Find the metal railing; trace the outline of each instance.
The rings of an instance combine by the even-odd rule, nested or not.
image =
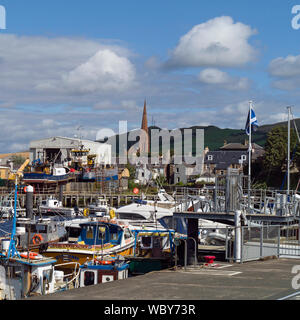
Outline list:
[[[236,227],[231,227],[226,229],[226,242],[225,247],[226,253],[225,255],[227,260],[240,263],[258,260],[268,257],[281,257],[300,258],[300,253],[299,224],[294,225],[281,226],[277,225],[269,225]],[[237,242],[235,237],[238,230],[241,238],[240,241],[240,247],[236,246]]]

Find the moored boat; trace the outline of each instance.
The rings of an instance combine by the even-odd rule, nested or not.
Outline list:
[[[98,221],[92,221],[81,224],[81,233],[76,243],[64,242],[59,242],[50,244],[47,250],[44,254],[49,257],[55,258],[59,263],[72,262],[77,262],[81,265],[88,261],[91,261],[96,258],[97,259],[109,256],[128,255],[132,254],[135,241],[135,238],[128,225],[122,223],[115,220],[102,220]]]
[[[111,257],[104,259],[95,259],[80,266],[79,286],[84,287],[97,284],[111,282],[111,281],[122,280],[128,278],[128,273],[129,265],[126,263],[124,257],[123,260],[121,255],[116,258]]]

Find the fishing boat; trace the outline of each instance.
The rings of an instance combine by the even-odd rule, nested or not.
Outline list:
[[[60,168],[55,167],[51,170],[45,170],[42,172],[35,171],[31,172],[24,173],[23,178],[23,182],[30,184],[43,183],[53,183],[66,182],[73,178],[73,176],[69,169],[64,167]]]
[[[46,250],[49,244],[53,242],[64,241],[68,236],[67,231],[63,223],[49,218],[37,219],[32,220],[28,218],[18,218],[16,224],[16,238],[17,246],[18,250],[27,249],[34,251],[42,252]]]
[[[79,286],[82,287],[115,281],[118,280],[122,280],[128,278],[128,274],[129,264],[125,262],[124,256],[119,256],[115,258],[111,257],[103,259],[103,258],[99,259],[95,259],[84,264],[80,266]]]
[[[29,243],[27,243],[28,251],[18,250],[17,245],[18,237],[17,228],[16,201],[17,197],[17,182],[15,188],[15,208],[13,218],[11,225],[10,239],[2,239],[0,251],[0,300],[17,300],[35,295],[43,295],[53,293],[59,290],[67,288],[63,285],[56,286],[56,273],[55,268],[56,260],[42,255],[36,252],[29,251]]]
[[[45,200],[42,200],[41,204],[39,206],[39,212],[41,216],[48,216],[46,217],[58,215],[66,217],[75,217],[79,215],[80,214],[79,210],[80,209],[63,207],[62,202],[58,200],[55,197],[51,196]]]
[[[89,204],[87,208],[88,208],[90,214],[98,216],[105,216],[109,214],[110,207],[108,203],[108,200],[104,197],[98,197],[95,201]]]
[[[14,207],[15,209],[14,199],[10,197],[7,197],[9,198],[3,200],[0,205],[0,218],[5,219],[12,219],[14,214]],[[22,208],[21,207],[19,202],[18,199],[16,205],[17,217],[24,217],[26,214],[26,210]]]
[[[108,256],[127,255],[132,254],[135,241],[134,235],[128,226],[122,222],[115,220],[104,219],[99,221],[92,221],[81,224],[81,232],[77,242],[73,243],[67,242],[59,242],[50,244],[47,250],[44,254],[49,257],[55,258],[59,263],[63,263],[72,261],[77,262],[82,266],[87,260],[91,261],[96,258],[97,259]]]
[[[55,292],[55,288],[54,265],[56,261],[50,258],[46,258],[38,254],[31,254],[28,256],[28,252],[20,253],[12,257],[8,257],[4,246],[0,255],[0,300],[19,300],[34,295],[43,295]]]
[[[135,243],[134,250],[132,255],[126,257],[129,261],[129,270],[131,274],[135,275],[140,274],[144,274],[148,272],[156,271],[164,269],[172,266],[174,253],[174,238],[177,236],[174,230],[157,229],[149,227],[145,229],[141,229],[133,228],[132,230],[135,236]]]

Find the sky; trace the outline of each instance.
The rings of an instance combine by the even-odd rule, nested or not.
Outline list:
[[[99,131],[106,128],[118,133],[119,121],[127,121],[128,131],[141,126],[143,106],[146,98],[149,124],[169,129],[199,125],[213,125],[223,128],[244,129],[249,107],[249,101],[253,101],[253,106],[260,126],[287,120],[287,106],[291,106],[294,118],[300,118],[300,0],[244,1],[156,0],[149,1],[123,0],[106,1],[98,0],[72,1],[43,0],[0,0],[0,5],[5,8],[6,28],[0,30],[0,124],[1,128],[0,145],[2,153],[28,150],[30,141],[55,136],[79,137],[95,140]]]

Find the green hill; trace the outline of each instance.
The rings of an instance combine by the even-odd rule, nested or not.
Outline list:
[[[193,136],[193,144],[195,144],[194,142],[196,134],[196,129],[204,129],[204,137],[205,141],[204,143],[204,147],[208,147],[211,151],[217,150],[224,145],[224,142],[231,143],[243,143],[249,138],[246,134],[244,129],[229,129],[231,128],[222,129],[215,126],[209,126],[205,127],[201,126],[195,126],[188,128],[181,128],[182,133],[184,129],[194,129]],[[252,142],[264,147],[267,139],[267,135],[274,127],[279,126],[287,126],[287,121],[278,123],[260,126],[256,132],[252,136]],[[118,146],[119,137],[117,134],[116,138],[117,148],[117,155],[119,151]],[[300,127],[300,118],[295,120],[298,129]],[[149,127],[150,136],[152,129],[161,129],[158,127]],[[134,144],[137,142],[128,142],[128,149]],[[294,126],[293,122],[291,122],[291,128],[295,127]],[[172,142],[171,144],[171,149],[173,149]]]

